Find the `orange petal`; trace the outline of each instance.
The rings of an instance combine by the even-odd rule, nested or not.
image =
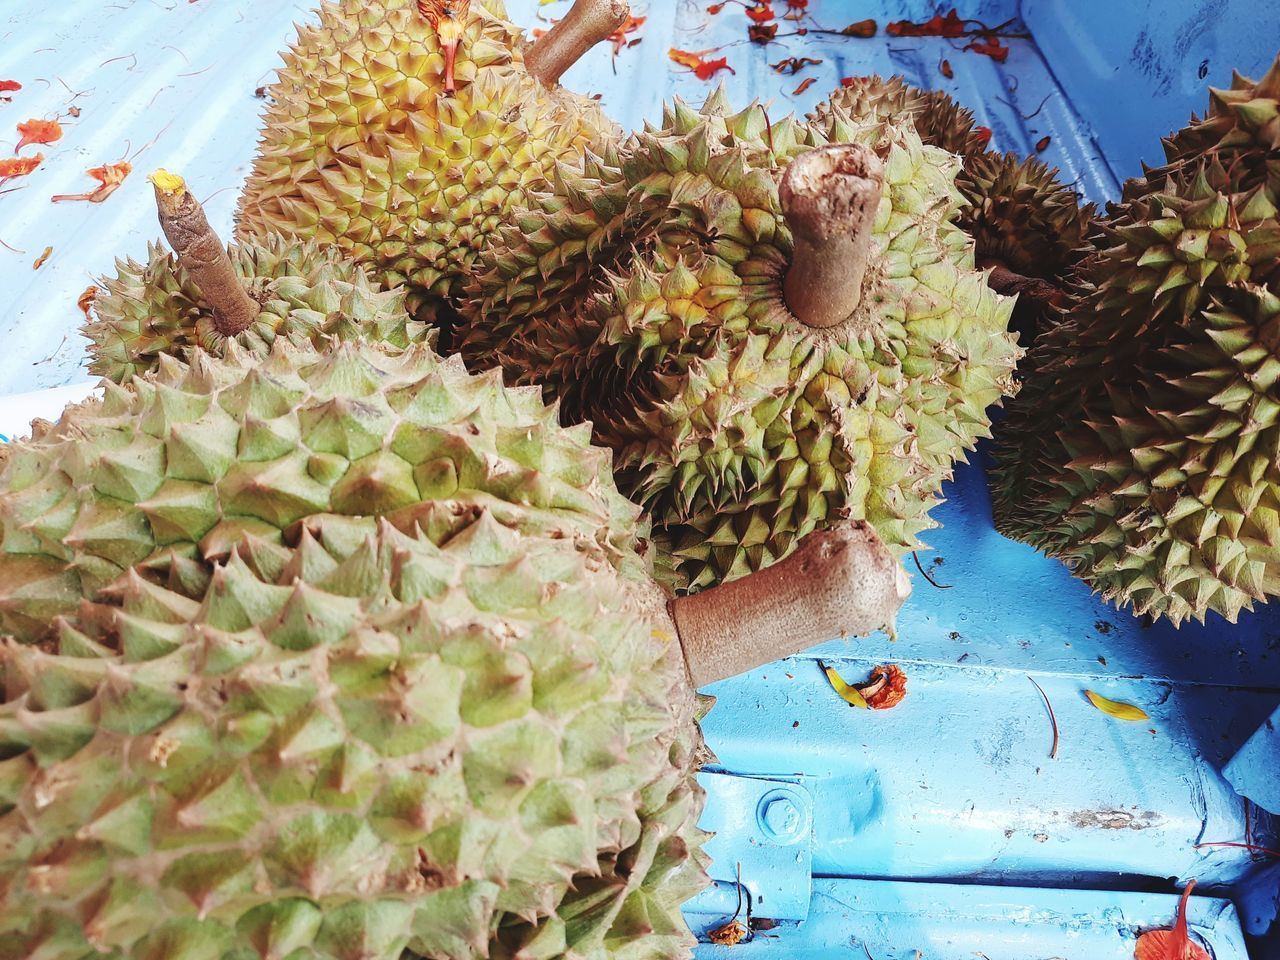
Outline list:
[[[15,148],[15,154],[19,153],[23,147],[32,144],[48,144],[59,140],[62,136],[62,129],[57,120],[40,120],[32,119],[17,124],[17,130],[22,135]]]

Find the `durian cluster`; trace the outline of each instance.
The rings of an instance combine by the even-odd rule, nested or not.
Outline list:
[[[696,111],[678,101],[666,110],[661,125],[644,129],[579,172],[561,168],[555,195],[520,219],[490,248],[466,306],[461,349],[470,364],[501,360],[513,382],[543,383],[570,421],[591,420],[598,440],[615,449],[620,486],[651,512],[658,541],[672,556],[680,588],[694,589],[761,568],[786,555],[805,533],[844,515],[870,520],[887,544],[912,550],[952,466],[988,431],[987,407],[1013,392],[1012,370],[1020,351],[1007,329],[1012,302],[993,293],[974,264],[973,245],[954,222],[964,201],[954,185],[961,159],[923,142],[909,118],[853,116],[835,98],[814,122],[770,118],[760,103],[735,112],[720,91]],[[794,240],[779,199],[779,182],[790,162],[825,144],[860,144],[881,159],[885,172],[860,305],[841,325],[819,330],[799,321],[786,302],[783,279],[795,256]]]
[[[1229,620],[1280,590],[1280,324],[1280,64],[1279,59],[1258,83],[1237,75],[1230,90],[1212,90],[1209,113],[1165,140],[1167,163],[1126,184],[1080,272],[1070,313],[1038,342],[1028,358],[1025,387],[1002,426],[992,487],[998,529],[1064,560],[1102,595],[1137,612],[1180,622],[1217,612]]]
[[[78,407],[9,450],[0,480],[0,840],[0,957],[193,959],[250,956],[397,959],[406,948],[424,957],[686,957],[691,941],[678,907],[704,883],[693,697],[664,603],[638,550],[638,511],[614,489],[607,452],[590,446],[586,428],[562,429],[535,390],[504,388],[496,372],[474,377],[421,344],[405,350],[356,340],[318,347],[279,338],[261,359],[230,344],[225,360],[197,351],[187,363],[163,356],[155,370]]]

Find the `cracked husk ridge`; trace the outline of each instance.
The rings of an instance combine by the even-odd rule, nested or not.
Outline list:
[[[1082,284],[1072,311],[1030,353],[1025,387],[1001,427],[992,486],[998,529],[1062,559],[1103,596],[1134,611],[1178,623],[1216,612],[1229,619],[1280,591],[1280,366],[1280,213],[1280,65],[1280,61],[1257,83],[1237,77],[1230,91],[1212,90],[1210,112],[1165,141],[1168,164],[1128,183],[1094,250],[1081,266]]]
[[[380,284],[407,286],[410,310],[430,322],[441,301],[456,297],[486,241],[520,209],[536,205],[561,161],[580,165],[584,149],[603,150],[616,131],[595,102],[529,76],[522,60],[527,47],[520,29],[507,21],[501,0],[427,0],[344,0],[323,3],[318,24],[302,27],[269,94],[259,152],[239,206],[238,237],[258,240],[273,232],[335,246],[366,266]],[[456,41],[450,65],[445,56]]]
[[[909,121],[858,123],[838,114],[825,132],[789,118],[771,121],[758,103],[734,114],[718,92],[697,112],[678,101],[665,110],[662,124],[634,135],[612,155],[590,158],[585,177],[562,169],[555,196],[519,221],[485,257],[486,270],[475,283],[462,348],[471,363],[501,361],[518,382],[543,382],[561,401],[567,421],[590,420],[597,440],[615,449],[619,486],[653,513],[656,540],[672,554],[681,588],[696,589],[761,568],[788,554],[800,537],[843,516],[867,519],[895,550],[914,549],[944,478],[988,428],[987,407],[1013,392],[1012,369],[1019,352],[1006,327],[1012,302],[990,291],[954,218],[961,200],[954,183],[960,160],[922,142]],[[821,331],[801,324],[786,306],[782,284],[795,248],[779,201],[779,181],[791,161],[826,143],[863,145],[884,163],[884,190],[877,209],[860,306],[847,322]]]
[[[197,352],[188,364],[163,355],[154,370],[77,407],[9,449],[0,474],[0,713],[0,957],[79,958],[96,951],[137,960],[211,960],[252,955],[397,960],[405,949],[432,958],[687,957],[691,941],[678,907],[704,884],[694,702],[670,620],[639,551],[637,510],[614,489],[607,452],[589,447],[586,428],[562,428],[534,390],[504,388],[496,372],[474,377],[421,344],[403,352],[358,340],[318,347],[278,339],[264,358],[229,343],[224,359]]]

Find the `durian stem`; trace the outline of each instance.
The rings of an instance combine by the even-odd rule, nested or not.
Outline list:
[[[850,319],[860,303],[864,277],[870,256],[872,231],[883,188],[883,164],[873,151],[859,144],[835,144],[812,149],[790,162],[779,187],[782,211],[794,240],[793,260],[784,280],[784,298],[791,312],[806,325],[818,328],[832,327]]]
[[[994,291],[1003,295],[1019,295],[1024,299],[1030,299],[1038,304],[1057,307],[1065,304],[1066,297],[1063,290],[1051,282],[1041,278],[1024,276],[1013,271],[999,261],[992,261],[989,265],[991,270],[988,276],[988,286]]]
[[[527,50],[524,60],[527,72],[546,86],[555,86],[563,74],[589,49],[617,30],[629,17],[629,8],[626,0],[577,0],[565,16]]]
[[[814,532],[803,538],[795,552],[784,560],[748,576],[670,603],[692,682],[699,687],[746,671],[836,637],[866,634],[892,625],[896,613],[911,591],[908,576],[868,524],[862,521],[847,521],[827,530]]]
[[[224,337],[235,336],[250,326],[258,316],[261,307],[247,292],[232,264],[226,248],[208,222],[200,204],[188,190],[182,177],[158,169],[150,178],[154,187],[161,227],[181,265],[198,287],[212,309],[215,329]]]

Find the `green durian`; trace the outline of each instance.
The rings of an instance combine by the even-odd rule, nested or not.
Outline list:
[[[965,158],[984,154],[991,132],[978,129],[974,114],[943,91],[926,90],[909,85],[900,74],[886,79],[874,74],[844,78],[838,89],[808,115],[809,122],[821,127],[828,126],[837,112],[858,120],[873,121],[883,119],[910,118],[923,142]]]
[[[219,355],[230,342],[254,355],[265,355],[277,339],[368,338],[403,348],[432,334],[427,326],[406,314],[403,291],[382,291],[370,282],[363,269],[340,257],[338,250],[272,236],[261,244],[247,243],[224,248],[182,178],[161,169],[152,175],[162,227],[176,247],[176,253],[149,244],[146,265],[130,259],[118,260],[116,277],[101,279],[91,308],[94,315],[81,330],[90,343],[90,372],[122,383],[155,367],[162,355],[185,357],[195,348]],[[226,284],[206,296],[198,277],[207,284],[210,269]]]
[[[601,151],[617,132],[595,101],[557,87],[558,77],[582,50],[617,27],[627,12],[619,0],[583,0],[546,36],[530,46],[519,28],[508,21],[501,0],[331,0],[321,6],[319,23],[302,26],[268,95],[260,148],[238,207],[238,238],[258,241],[274,233],[336,246],[386,286],[407,285],[410,311],[427,321],[456,296],[488,239],[521,208],[535,205],[561,163],[580,164],[585,150]]]
[[[998,530],[1061,558],[1107,599],[1176,624],[1217,612],[1229,620],[1278,591],[1280,560],[1274,528],[1280,507],[1280,433],[1274,421],[1280,400],[1273,375],[1277,297],[1280,286],[1280,171],[1266,137],[1247,148],[1226,131],[1216,92],[1214,113],[1166,141],[1170,161],[1158,182],[1131,181],[1081,267],[1081,286],[1065,320],[1045,334],[1029,354],[1024,389],[1000,429],[991,486]],[[1190,142],[1207,147],[1198,159],[1187,151]]]
[[[264,358],[228,343],[223,358],[194,350],[188,363],[163,354],[155,369],[78,406],[8,448],[0,478],[0,958],[186,960],[273,956],[341,960],[520,958],[611,960],[688,958],[692,941],[679,907],[706,883],[696,770],[703,758],[693,687],[839,632],[887,625],[907,592],[904,575],[867,528],[850,528],[798,558],[835,588],[807,610],[797,569],[674,604],[650,577],[638,509],[618,495],[606,451],[589,446],[586,428],[562,428],[534,390],[504,388],[496,371],[475,377],[421,343],[404,351],[354,338],[321,346],[278,338]],[[781,603],[796,620],[780,641],[775,618]]]
[[[961,199],[953,184],[960,160],[922,143],[909,121],[857,123],[840,114],[826,134],[789,118],[772,121],[758,103],[734,114],[718,92],[697,112],[678,101],[664,112],[663,126],[644,130],[577,180],[563,172],[555,199],[525,216],[486,257],[487,268],[474,285],[461,349],[470,363],[501,362],[515,382],[542,382],[561,403],[566,422],[592,421],[597,440],[615,449],[619,485],[653,514],[657,542],[672,555],[681,589],[695,589],[758,570],[786,555],[800,537],[845,515],[868,520],[895,550],[912,549],[953,463],[989,431],[986,408],[1013,390],[1012,369],[1019,352],[1006,327],[1012,302],[988,290],[965,235],[953,224]],[[779,197],[779,183],[789,163],[828,143],[857,145],[882,159],[885,189],[869,228],[872,250],[858,312],[831,329],[812,330],[789,310],[782,283],[796,252]]]

